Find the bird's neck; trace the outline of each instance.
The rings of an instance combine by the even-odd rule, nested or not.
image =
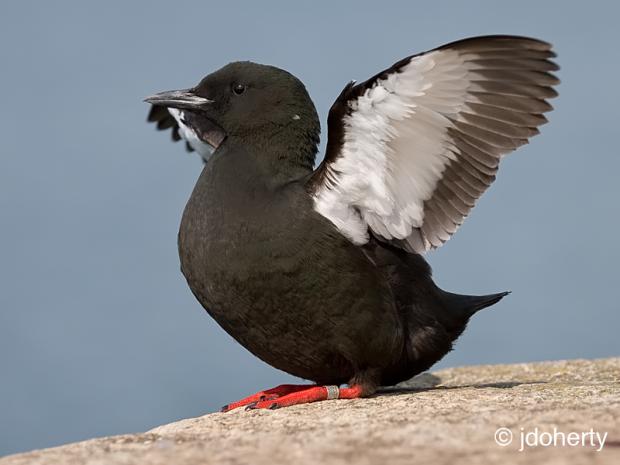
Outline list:
[[[298,125],[291,124],[286,126],[271,126],[252,131],[248,131],[241,135],[232,135],[237,143],[241,142],[256,159],[257,164],[261,166],[267,176],[276,184],[285,183],[302,178],[313,171],[315,157],[318,149],[319,135],[319,130]]]

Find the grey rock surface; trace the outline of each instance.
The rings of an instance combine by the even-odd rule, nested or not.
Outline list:
[[[3,457],[0,465],[69,464],[109,465],[118,464],[263,464],[283,463],[358,464],[478,464],[483,463],[620,464],[620,357],[596,360],[578,360],[455,368],[422,375],[369,399],[328,401],[271,411],[234,411],[226,414],[214,413],[161,426],[145,433],[99,438],[54,448]],[[504,446],[497,445],[495,437],[498,428],[508,428],[497,435],[498,441],[507,441],[512,434],[512,442]],[[527,441],[522,450],[522,439]]]

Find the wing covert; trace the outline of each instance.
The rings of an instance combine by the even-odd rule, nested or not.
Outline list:
[[[357,244],[366,243],[369,232],[409,250],[421,253],[440,246],[451,237],[495,178],[501,158],[527,142],[546,121],[544,114],[552,108],[546,100],[557,95],[553,88],[559,81],[551,72],[559,69],[551,59],[555,56],[548,43],[528,38],[512,36],[487,36],[462,40],[402,60],[363,83],[347,85],[332,107],[328,119],[328,141],[325,159],[314,173],[309,185],[316,210],[331,221],[343,234]]]

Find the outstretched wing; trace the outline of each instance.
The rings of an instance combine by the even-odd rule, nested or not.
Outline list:
[[[359,245],[368,241],[369,228],[377,237],[396,243],[407,250],[421,253],[440,246],[457,230],[478,199],[494,180],[502,156],[525,144],[547,120],[542,114],[553,109],[546,100],[557,95],[552,87],[560,81],[550,72],[559,69],[550,59],[555,56],[548,43],[529,38],[510,36],[487,36],[462,40],[402,60],[363,83],[347,85],[330,110],[328,121],[328,141],[325,159],[312,176],[309,187],[314,199],[314,208],[333,223],[343,234]]]
[[[156,123],[157,130],[165,130],[171,128],[171,132],[172,140],[176,142],[182,139],[185,140],[185,147],[188,152],[193,152],[194,149],[187,140],[184,139],[181,135],[179,125],[177,121],[168,110],[166,107],[156,105],[152,105],[146,121]]]

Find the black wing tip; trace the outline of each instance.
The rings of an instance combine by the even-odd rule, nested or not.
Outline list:
[[[156,123],[163,119],[168,113],[167,109],[165,107],[154,105],[152,104],[147,116],[147,122]]]
[[[543,40],[527,36],[504,34],[493,34],[487,35],[474,36],[454,41],[440,46],[432,50],[437,50],[449,48],[455,48],[468,45],[491,43],[507,43],[520,44],[534,50],[547,51],[551,52],[552,56],[556,56],[552,50],[552,44]]]
[[[561,68],[549,58],[557,57],[556,53],[552,49],[552,44],[548,42],[535,38],[526,36],[503,34],[486,35],[474,36],[450,42],[439,46],[430,50],[414,54],[406,57],[396,62],[391,66],[361,83],[352,87],[345,87],[345,90],[349,89],[348,96],[355,96],[371,86],[379,79],[383,79],[391,73],[398,72],[404,67],[410,63],[412,59],[422,56],[435,51],[451,49],[459,49],[463,48],[496,44],[509,44],[520,45],[516,48],[538,52],[543,52],[545,56],[545,61],[553,65],[556,71]],[[559,83],[559,79],[552,75]],[[350,90],[355,89],[356,93]]]
[[[547,71],[557,71],[562,68],[552,59],[557,57],[556,53],[553,49],[553,45],[549,42],[540,39],[527,36],[515,35],[498,34],[494,35],[486,35],[470,37],[445,44],[430,51],[447,50],[445,49],[465,50],[469,47],[475,48],[488,46],[492,48],[495,44],[499,47],[509,45],[515,50],[529,50],[537,54],[535,59],[545,62],[551,68]],[[561,83],[560,79],[551,72],[546,73],[556,81],[549,85],[557,85]]]

